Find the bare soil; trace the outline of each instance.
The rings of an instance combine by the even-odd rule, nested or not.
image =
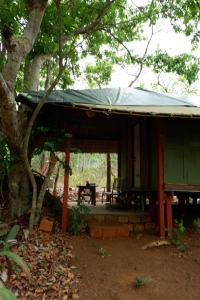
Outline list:
[[[101,239],[95,239],[85,235],[71,238],[70,243],[73,245],[75,257],[73,263],[77,268],[80,277],[79,288],[79,299],[84,300],[142,300],[180,300],[178,299],[196,300],[200,300],[200,238],[192,231],[187,233],[185,240],[188,249],[185,253],[180,253],[175,246],[165,246],[143,250],[142,246],[153,241],[158,240],[158,236],[148,235],[135,235],[129,238]],[[136,277],[149,277],[152,281],[142,287],[137,289],[132,286]]]

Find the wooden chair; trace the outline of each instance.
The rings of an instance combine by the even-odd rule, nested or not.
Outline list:
[[[90,184],[83,186],[78,186],[78,199],[81,201],[86,201],[91,204],[96,205],[96,188],[95,184],[91,183]]]
[[[102,204],[104,201],[105,200],[105,202],[108,201],[112,203],[113,203],[114,198],[118,197],[120,195],[121,191],[120,180],[119,178],[115,178],[113,182],[113,185],[111,191],[106,191],[106,188],[104,188],[104,191],[102,193]],[[106,201],[105,198],[106,196]]]

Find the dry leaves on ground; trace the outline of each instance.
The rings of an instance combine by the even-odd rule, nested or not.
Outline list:
[[[31,278],[29,281],[26,274],[20,270],[16,273],[12,275],[9,284],[10,287],[20,300],[33,299],[42,300],[49,299],[47,300],[63,299],[61,300],[70,299],[78,299],[78,293],[77,289],[78,279],[74,271],[75,267],[70,264],[73,256],[72,251],[73,250],[69,243],[69,237],[65,234],[60,233],[50,234],[38,231],[35,231],[27,240],[23,239],[21,243],[16,250],[18,255],[19,254],[29,266],[31,273]]]

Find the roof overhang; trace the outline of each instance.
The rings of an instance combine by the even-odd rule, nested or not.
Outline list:
[[[178,97],[135,88],[106,88],[104,89],[69,90],[64,91],[58,90],[53,91],[47,100],[45,105],[61,107],[95,111],[109,115],[110,114],[121,114],[132,115],[168,117],[181,118],[200,118],[200,97]],[[16,100],[30,106],[35,106],[46,93],[43,91],[34,91],[27,93],[19,94]]]

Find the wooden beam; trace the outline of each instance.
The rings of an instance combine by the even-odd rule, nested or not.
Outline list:
[[[156,119],[156,138],[157,158],[157,189],[158,209],[159,229],[159,234],[161,238],[165,238],[165,227],[164,208],[164,161],[163,142],[163,121],[160,119]]]
[[[111,160],[110,153],[107,153],[106,157],[107,161],[107,182],[106,186],[107,192],[110,192],[111,190]],[[107,201],[111,200],[110,199],[110,195],[107,195]]]
[[[69,175],[67,171],[65,171],[64,176],[64,193],[63,198],[62,215],[62,221],[61,228],[63,232],[67,231],[68,227],[68,200],[69,182]],[[70,158],[70,150],[71,140],[69,137],[66,142],[65,160],[65,164],[69,166]]]
[[[132,146],[133,138],[133,131],[132,127],[130,127],[128,128],[127,141],[127,174],[128,176],[127,181],[128,187],[132,187],[133,183],[133,152]]]
[[[167,195],[166,198],[166,209],[167,225],[166,223],[168,232],[171,230],[172,230],[173,226],[172,217],[172,208],[173,196],[171,195]]]
[[[118,152],[119,142],[115,140],[105,140],[87,139],[79,139],[73,138],[71,144],[72,147],[79,149],[84,153],[116,153]]]

